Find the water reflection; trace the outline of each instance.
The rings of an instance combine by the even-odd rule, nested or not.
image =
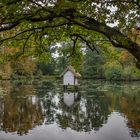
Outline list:
[[[113,135],[117,137],[120,127],[122,127],[121,132],[122,130],[124,134],[129,131],[129,135],[124,138],[123,139],[140,138],[140,92],[139,83],[129,84],[121,84],[116,83],[112,84],[98,81],[84,81],[79,92],[71,91],[63,92],[60,87],[59,83],[49,81],[36,84],[11,83],[9,81],[0,83],[1,92],[0,101],[0,132],[8,132],[20,135],[26,134],[30,136],[29,130],[42,126],[42,133],[50,126],[54,126],[56,123],[55,129],[61,129],[66,131],[70,128],[72,130],[81,134],[88,132],[92,133],[93,132],[98,134],[98,137],[94,135],[97,139],[102,139],[101,135],[102,131],[106,134],[106,130],[112,126],[109,133],[112,133],[111,137],[106,137],[102,138],[110,140]],[[7,135],[2,136],[5,138]],[[34,129],[32,132],[36,132]],[[4,95],[1,93],[4,92]],[[123,121],[123,123],[119,123]],[[71,132],[73,135],[75,134]],[[75,139],[77,138],[75,135]]]
[[[2,114],[0,117],[0,124],[1,130],[2,130],[6,132],[16,132],[20,135],[29,133],[28,132],[28,130],[32,129],[34,127],[39,124],[41,124],[43,120],[43,116],[41,106],[39,102],[33,103],[33,102],[32,98],[15,98],[7,97],[4,101],[3,103]]]
[[[78,92],[64,92],[63,95],[63,100],[64,104],[68,107],[72,107],[73,104],[74,106],[74,102],[75,104],[77,97],[78,99]]]

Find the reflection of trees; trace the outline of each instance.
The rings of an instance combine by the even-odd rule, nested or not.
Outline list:
[[[12,84],[8,82],[10,86],[8,86],[7,95],[0,99],[0,129],[6,132],[16,132],[20,135],[28,133],[29,130],[33,128],[37,125],[39,125],[43,123],[45,118],[46,123],[49,123],[54,122],[54,118],[55,114],[57,108],[55,104],[54,95],[50,92],[48,92],[49,87],[51,90],[53,86],[54,85],[49,82],[43,82],[37,89],[32,85],[27,85],[21,81],[19,82],[17,81]],[[5,89],[6,89],[6,84],[1,83],[1,87]],[[36,94],[40,96],[41,94],[41,98],[39,98]]]
[[[89,131],[93,129],[98,130],[102,125],[102,124],[106,122],[109,112],[109,102],[107,99],[98,97],[94,98],[83,97],[79,94],[77,95],[79,96],[72,107],[70,107],[66,106],[62,101],[59,106],[59,110],[61,110],[61,112],[59,113],[57,113],[57,122],[61,127],[65,129],[65,128],[69,127],[77,131]]]
[[[89,130],[95,128],[93,129],[98,130],[101,126],[102,128],[102,124],[106,123],[108,116],[110,112],[109,111],[109,100],[105,99],[107,98],[101,97],[98,97],[94,98],[88,98],[87,100],[86,107],[87,111],[86,112],[87,116],[86,121],[88,124],[88,126],[87,126]]]
[[[31,93],[32,93],[33,87],[27,85],[25,86],[20,85],[18,88],[17,88],[13,86],[13,90],[12,88],[10,93],[9,93],[2,99],[3,101],[0,107],[1,112],[3,112],[1,116],[0,117],[0,126],[3,131],[8,132],[16,132],[20,135],[27,133],[28,131],[29,130],[33,128],[37,125],[41,124],[43,120],[43,114],[41,104],[39,100],[34,96],[29,96],[29,92],[27,93],[27,89]],[[25,96],[26,94],[28,95],[27,97]]]
[[[56,95],[52,95],[55,93],[48,92],[47,95],[47,97],[45,97],[42,99],[42,103],[44,112],[45,120],[45,124],[50,124],[54,122],[55,120],[55,116],[57,109],[57,104],[55,98],[56,97],[58,96]]]
[[[121,82],[120,86],[118,83],[113,86],[111,85],[108,89],[107,93],[106,94],[106,98],[110,98],[111,104],[110,109],[111,111],[116,110],[124,114],[127,119],[127,125],[130,129],[130,133],[132,137],[140,137],[140,99],[140,92],[139,83],[134,83],[122,84]],[[105,87],[105,84],[104,85]]]
[[[41,122],[43,118],[42,117],[40,106],[32,103],[32,99],[19,99],[15,98],[13,99],[7,98],[4,104],[3,124],[1,127],[2,127],[4,131],[15,132],[17,131],[21,136],[23,133],[27,133],[29,129],[31,129]]]
[[[140,94],[136,93],[130,93],[132,94],[126,93],[125,92],[121,98],[121,101],[120,101],[122,112],[124,113],[128,120],[127,124],[130,129],[131,127],[131,132],[130,132],[132,137],[136,136],[136,137],[140,136],[140,99],[139,101],[140,97]]]
[[[56,119],[58,124],[59,124],[61,128],[65,129],[65,128],[69,127],[75,130],[79,130],[80,127],[81,129],[81,125],[79,121],[79,117],[80,103],[80,96],[81,98],[80,94],[74,93],[70,92],[72,93],[68,93],[72,96],[69,97],[73,98],[74,96],[74,100],[70,99],[70,102],[72,102],[67,104],[66,102],[68,102],[64,100],[65,96],[65,94],[68,94],[66,93],[65,93],[59,96],[62,96],[59,103],[58,108],[60,110],[56,115]]]
[[[37,90],[37,96],[42,97],[46,95],[47,91],[51,91],[55,89],[55,85],[53,84],[56,84],[52,81],[50,80],[48,81],[42,81],[40,85],[38,85]]]
[[[76,93],[72,92],[66,93],[62,93],[54,83],[48,82],[44,82],[35,89],[33,85],[26,85],[21,83],[17,83],[13,85],[8,84],[7,89],[7,95],[0,99],[0,129],[6,132],[16,132],[20,135],[28,133],[28,131],[38,125],[42,124],[44,121],[46,125],[56,122],[61,128],[65,129],[69,127],[70,128],[77,131],[85,131],[85,132],[93,130],[93,129],[97,131],[101,128],[103,124],[107,122],[108,116],[112,111],[116,110],[124,113],[128,120],[127,124],[129,128],[132,128],[131,132],[130,132],[132,136],[136,136],[140,135],[140,97],[139,90],[134,91],[134,87],[130,88],[132,86],[126,86],[120,87],[117,83],[115,88],[110,86],[108,88],[106,87],[98,88],[98,90],[95,90],[96,84],[94,89],[90,84],[86,84],[87,88],[84,88],[82,92]],[[6,87],[6,83],[0,85],[5,89]],[[105,88],[109,89],[107,91],[103,90]],[[68,102],[65,100],[71,98]],[[67,98],[63,97],[67,94]]]

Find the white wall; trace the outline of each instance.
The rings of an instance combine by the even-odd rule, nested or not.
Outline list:
[[[75,85],[78,85],[78,80],[79,79],[75,78]]]
[[[70,71],[68,71],[64,74],[63,79],[63,85],[74,85],[74,76],[72,72]]]

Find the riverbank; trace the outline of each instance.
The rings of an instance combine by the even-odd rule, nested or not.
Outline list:
[[[0,80],[8,80],[13,81],[18,80],[23,81],[27,81],[42,80],[49,80],[60,79],[61,81],[61,77],[56,75],[51,75],[43,76],[45,75],[37,76],[34,75],[30,76],[23,76],[9,77],[2,77],[1,75]],[[102,81],[117,82],[136,82],[138,81],[139,83],[140,79],[139,78],[137,79],[110,79],[102,78],[98,77],[100,78],[96,77],[83,77],[79,79],[79,81],[84,80],[93,80],[97,81],[98,80]]]

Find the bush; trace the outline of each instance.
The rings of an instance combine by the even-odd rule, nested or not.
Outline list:
[[[108,80],[121,80],[122,78],[122,74],[123,72],[122,67],[119,63],[115,62],[110,62],[112,63],[106,63],[104,68],[105,68],[104,74],[105,72],[105,78]]]
[[[139,80],[140,78],[140,70],[136,68],[136,67],[132,65],[132,66],[125,67],[123,73],[123,79],[126,80]]]

